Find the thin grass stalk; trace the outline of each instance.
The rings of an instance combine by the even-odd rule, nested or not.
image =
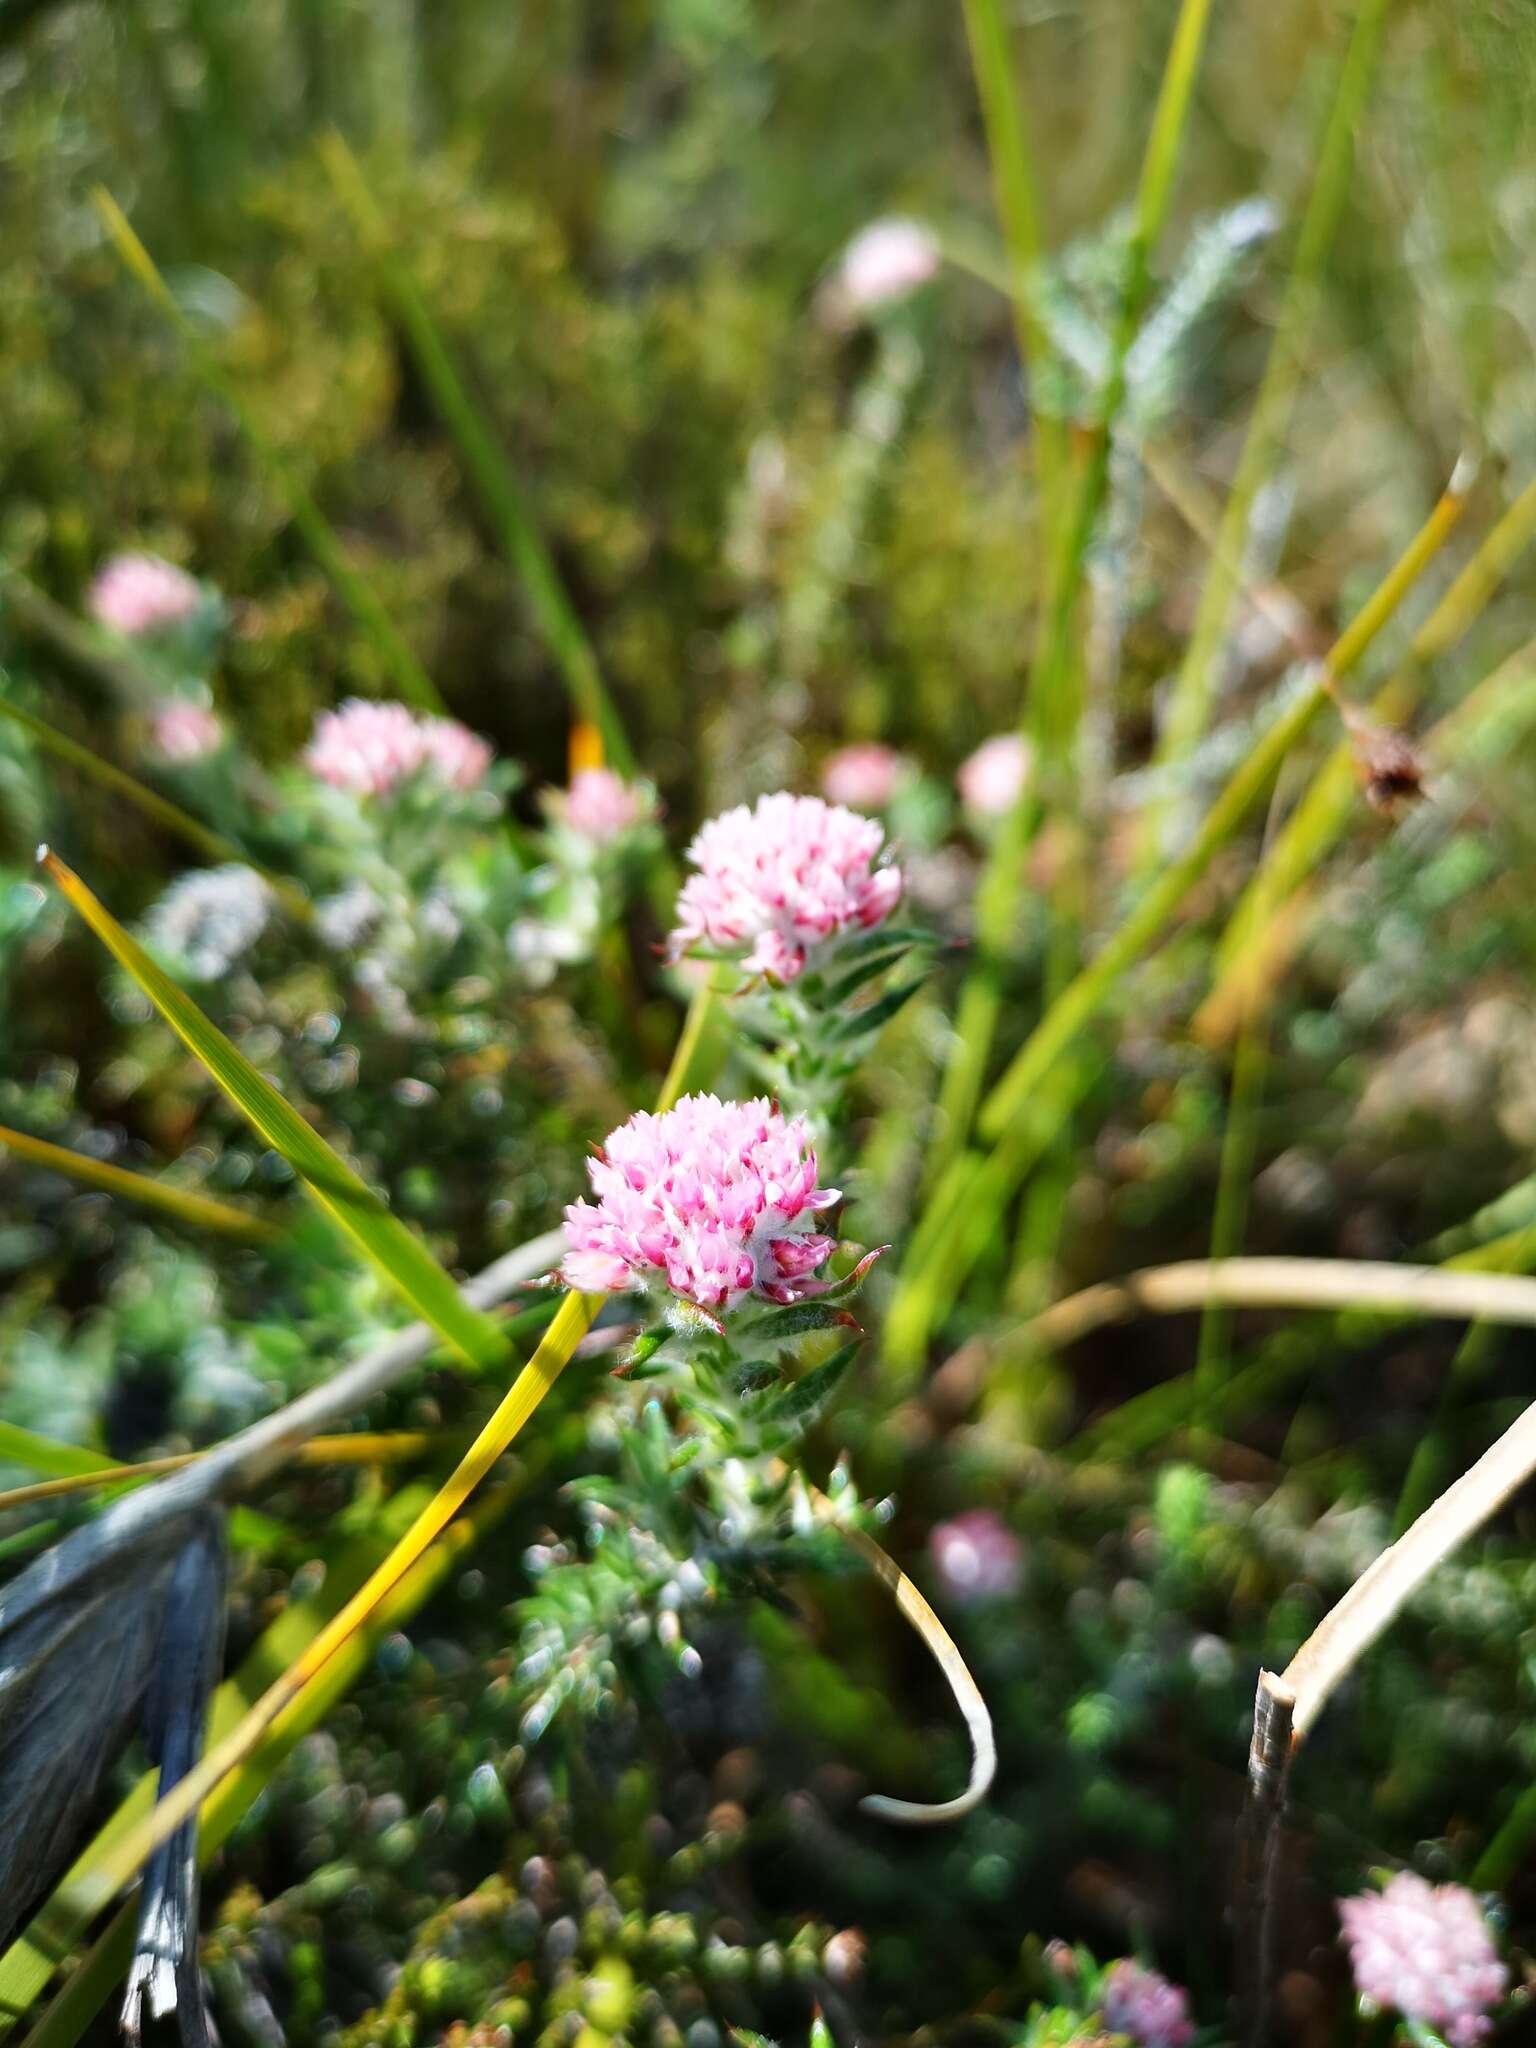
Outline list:
[[[1334,696],[1338,682],[1356,666],[1454,529],[1466,506],[1455,476],[1422,529],[1343,635],[1315,679],[1260,739],[1227,783],[1184,853],[1167,867],[1100,951],[1048,1007],[983,1106],[979,1126],[995,1143],[988,1154],[971,1151],[948,1163],[915,1232],[885,1327],[885,1363],[898,1382],[919,1371],[932,1333],[965,1282],[1023,1178],[1051,1142],[1074,1103],[1071,1092],[1041,1095],[1045,1080],[1106,1009],[1125,975],[1160,938],[1187,897],[1272,785],[1290,752]],[[1092,1068],[1080,1061],[1074,1070],[1086,1080]]]
[[[1045,254],[1043,219],[1026,102],[1018,86],[1009,33],[999,0],[963,0],[973,74],[986,135],[996,203],[1008,260],[1007,289],[1013,308],[1018,347],[1027,382],[1035,462],[1043,510],[1042,529],[1050,535],[1067,469],[1067,428],[1059,414],[1040,402],[1047,393],[1053,366],[1049,337],[1034,312],[1034,294]]]
[[[1118,1281],[1096,1284],[1056,1303],[1023,1326],[1021,1334],[1041,1346],[1061,1348],[1104,1326],[1128,1322],[1143,1314],[1175,1314],[1201,1309],[1213,1302],[1242,1307],[1349,1310],[1396,1316],[1479,1319],[1518,1326],[1536,1326],[1536,1279],[1517,1274],[1422,1265],[1280,1257],[1237,1257],[1184,1261],[1143,1270]]]
[[[305,1688],[356,1635],[469,1500],[552,1389],[590,1327],[606,1297],[567,1293],[541,1342],[446,1483],[436,1493],[377,1570],[249,1710],[103,1862],[103,1872],[115,1889],[135,1875],[156,1847],[197,1810],[211,1791],[247,1758],[268,1729],[291,1708]],[[690,1059],[705,1041],[708,1018],[715,999],[713,977],[697,989],[674,1059],[657,1101],[658,1111],[671,1107],[687,1085]]]
[[[433,681],[410,648],[370,581],[353,565],[341,541],[288,457],[275,443],[182,311],[149,253],[110,194],[100,187],[92,195],[107,231],[124,264],[177,333],[199,378],[231,411],[260,464],[285,501],[289,514],[352,616],[365,633],[383,667],[406,701],[425,711],[442,712],[446,707]]]
[[[1283,933],[1271,930],[1272,922],[1344,833],[1356,799],[1352,748],[1348,737],[1335,748],[1239,900],[1218,947],[1215,984],[1202,1009],[1201,1035],[1219,1034],[1244,984],[1258,975],[1274,976],[1284,956]],[[1400,721],[1411,713],[1424,693],[1426,667],[1449,651],[1472,626],[1516,561],[1536,536],[1536,484],[1533,480],[1507,509],[1413,638],[1406,662],[1374,698],[1368,715],[1382,721]]]
[[[86,777],[129,802],[156,825],[174,835],[204,857],[218,864],[233,863],[245,865],[261,876],[288,913],[303,923],[313,920],[312,905],[294,884],[254,861],[243,850],[111,762],[0,693],[0,715],[26,733],[38,745]]]
[[[1242,559],[1255,498],[1271,471],[1287,431],[1321,297],[1323,273],[1342,213],[1353,168],[1355,141],[1375,70],[1390,0],[1361,0],[1319,147],[1316,172],[1264,372],[1221,521],[1221,545],[1213,552],[1184,658],[1175,679],[1155,759],[1162,766],[1184,759],[1207,728],[1213,697],[1213,671],[1224,637],[1235,585],[1234,564]],[[1158,859],[1165,806],[1154,798],[1142,823],[1140,853],[1144,866]]]
[[[1333,688],[1354,670],[1448,539],[1466,509],[1465,482],[1458,471],[1401,558],[1339,638],[1313,685],[1269,729],[1231,778],[1186,849],[1147,890],[1121,927],[1040,1021],[987,1099],[979,1120],[983,1136],[999,1137],[1073,1037],[1098,1013],[1125,971],[1161,936],[1178,908],[1272,783],[1287,755],[1329,700]]]
[[[54,601],[16,569],[0,565],[0,613],[29,642],[44,649],[62,667],[97,686],[114,700],[143,705],[163,694],[158,679],[135,659],[125,646],[113,646]]]
[[[106,1464],[95,1470],[56,1478],[0,1492],[0,1514],[58,1497],[97,1490],[103,1487],[140,1484],[198,1463],[205,1454],[197,1451],[123,1464]],[[294,1456],[300,1464],[347,1466],[356,1465],[383,1465],[412,1460],[428,1454],[439,1440],[435,1435],[423,1432],[397,1431],[314,1437],[296,1449]]]
[[[7,1152],[21,1160],[119,1198],[150,1208],[184,1225],[257,1242],[268,1242],[280,1234],[277,1226],[260,1217],[192,1191],[95,1159],[0,1125],[0,1156]]]
[[[1211,1229],[1210,1257],[1214,1262],[1238,1254],[1247,1226],[1250,1190],[1257,1145],[1256,1123],[1269,1067],[1269,1008],[1262,991],[1253,989],[1246,1003],[1234,1054]],[[1206,1428],[1205,1408],[1229,1368],[1232,1313],[1225,1304],[1212,1300],[1202,1311],[1195,1372],[1199,1427]],[[1277,820],[1282,774],[1271,802],[1267,846]]]
[[[1043,805],[1072,819],[1077,809],[1075,755],[1079,718],[1076,631],[1089,547],[1107,493],[1113,437],[1126,390],[1126,364],[1150,287],[1152,258],[1164,227],[1179,149],[1187,122],[1210,10],[1210,0],[1182,0],[1145,151],[1105,385],[1069,499],[1056,522],[1038,638],[1020,721],[1034,739],[1035,765],[1030,786],[999,825],[976,896],[976,956],[959,999],[953,1043],[941,1086],[928,1181],[933,1185],[967,1141],[981,1096],[1001,1010],[1003,958],[1017,919],[1026,850]],[[1056,920],[1065,926],[1065,944],[1076,958],[1071,920]],[[1079,856],[1075,832],[1071,862]]]
[[[444,426],[448,430],[509,565],[520,582],[539,630],[555,660],[577,716],[598,729],[609,764],[628,777],[636,772],[636,758],[600,672],[595,652],[502,449],[474,399],[414,278],[393,250],[387,221],[369,190],[357,159],[334,129],[320,139],[320,155],[338,197],[369,252],[382,291],[396,318]]]

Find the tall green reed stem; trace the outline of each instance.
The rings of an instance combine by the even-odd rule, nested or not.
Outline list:
[[[1390,0],[1361,0],[1317,153],[1317,171],[1299,234],[1270,352],[1222,519],[1220,545],[1212,554],[1191,634],[1173,688],[1155,759],[1160,764],[1182,760],[1204,732],[1211,712],[1214,669],[1224,637],[1255,498],[1272,468],[1288,426],[1320,300],[1323,274],[1345,203],[1353,165],[1355,141],[1375,69]],[[1154,798],[1142,820],[1139,851],[1144,871],[1159,858],[1167,804]]]
[[[955,1298],[1029,1168],[1051,1141],[1071,1103],[1041,1088],[1069,1048],[1080,1044],[1110,1003],[1124,976],[1160,938],[1187,897],[1267,792],[1289,753],[1330,701],[1337,683],[1357,666],[1453,530],[1466,506],[1459,472],[1408,549],[1335,645],[1328,663],[1255,745],[1216,800],[1189,844],[1148,889],[1105,945],[1049,1005],[986,1101],[979,1120],[981,1131],[995,1146],[984,1158],[972,1152],[950,1160],[913,1237],[884,1333],[886,1364],[899,1380],[920,1370],[932,1331]],[[1079,1059],[1076,1070],[1087,1076],[1092,1063]]]
[[[1335,747],[1238,902],[1217,951],[1217,980],[1204,1010],[1213,1022],[1228,1011],[1253,975],[1271,970],[1276,917],[1346,829],[1354,799],[1352,751],[1348,737]],[[1496,588],[1536,535],[1536,482],[1530,483],[1507,509],[1412,639],[1406,665],[1381,689],[1369,709],[1373,718],[1399,720],[1412,711],[1423,693],[1425,668],[1459,641],[1485,608]]]
[[[635,773],[635,757],[617,711],[603,682],[594,650],[496,436],[475,401],[414,278],[393,250],[387,221],[367,185],[358,161],[338,132],[322,136],[319,151],[339,199],[370,253],[381,290],[396,319],[441,419],[455,445],[507,561],[521,585],[538,628],[554,658],[576,713],[599,730],[609,764],[625,774]]]
[[[445,707],[437,688],[408,645],[369,580],[360,573],[288,457],[271,438],[232,380],[228,378],[170,291],[156,264],[112,196],[99,187],[94,194],[96,206],[122,261],[176,331],[200,380],[230,409],[262,468],[284,499],[292,519],[349,611],[369,639],[381,664],[405,700],[421,709],[440,713]]]
[[[1165,224],[1179,149],[1186,128],[1210,11],[1210,0],[1183,0],[1149,133],[1123,272],[1108,374],[1076,473],[1067,480],[1044,587],[1042,617],[1021,718],[1035,748],[1034,782],[999,826],[977,894],[976,958],[959,998],[955,1034],[940,1093],[935,1142],[929,1159],[932,1186],[966,1144],[985,1080],[1002,1002],[1002,965],[1019,910],[1025,854],[1043,806],[1073,820],[1077,809],[1075,753],[1081,713],[1077,624],[1090,544],[1106,495],[1114,431],[1125,396],[1126,364],[1150,288],[1152,259]],[[980,46],[987,68],[984,98],[990,101],[1013,82],[1005,63],[999,73],[994,38],[984,37]],[[1053,978],[1063,978],[1076,949],[1071,916],[1056,920],[1061,943],[1053,946]],[[1014,241],[1015,223],[1005,214],[1016,290],[1027,247]],[[1016,117],[1004,132],[1023,164],[1022,124]],[[1018,208],[1017,177],[1004,174],[1013,207]]]

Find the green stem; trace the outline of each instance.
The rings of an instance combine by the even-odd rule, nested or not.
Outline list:
[[[391,249],[387,222],[366,184],[357,159],[334,130],[320,140],[321,155],[338,197],[369,248],[379,281],[443,423],[452,438],[508,562],[520,582],[535,621],[556,662],[578,715],[599,730],[608,762],[623,775],[635,774],[635,757],[617,711],[605,687],[593,649],[506,458],[476,404],[413,277]]]
[[[99,187],[93,196],[106,228],[124,263],[176,330],[200,379],[229,407],[257,458],[285,500],[292,519],[403,696],[419,709],[440,713],[446,708],[435,685],[408,645],[370,582],[354,567],[341,542],[286,454],[276,445],[202,341],[176,301],[153,260],[112,197]]]
[[[1270,472],[1288,426],[1320,300],[1322,275],[1342,212],[1352,170],[1355,141],[1374,71],[1390,0],[1362,0],[1317,154],[1317,169],[1265,369],[1221,523],[1220,542],[1210,561],[1191,635],[1171,693],[1168,712],[1155,757],[1159,765],[1181,760],[1197,742],[1209,721],[1216,661],[1224,636],[1255,497]],[[1144,868],[1159,856],[1165,805],[1154,800],[1142,821],[1140,854]]]

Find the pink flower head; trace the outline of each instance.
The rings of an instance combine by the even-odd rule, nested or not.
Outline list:
[[[1130,1959],[1113,1963],[1106,1975],[1101,1995],[1102,2018],[1111,2033],[1124,2035],[1141,2048],[1183,2048],[1195,2035],[1186,1993],[1157,1971]]]
[[[1000,734],[987,739],[962,764],[957,774],[957,785],[963,802],[969,809],[983,816],[1001,816],[1012,809],[1024,790],[1029,774],[1030,754],[1027,742],[1018,734]]]
[[[1339,1912],[1357,1991],[1374,2006],[1390,2009],[1441,2032],[1453,2048],[1472,2048],[1492,2030],[1487,2011],[1503,1997],[1509,1973],[1497,1956],[1488,1923],[1472,1892],[1457,1885],[1434,1886],[1416,1873],[1403,1872],[1392,1878],[1381,1893],[1370,1892],[1339,1902]]]
[[[568,828],[597,844],[605,844],[646,819],[652,811],[646,792],[605,767],[581,770],[572,779],[569,790],[560,801],[560,814]]]
[[[815,1218],[841,1198],[838,1190],[817,1187],[817,1157],[804,1120],[787,1120],[765,1097],[739,1104],[703,1095],[683,1097],[669,1112],[638,1114],[611,1134],[587,1169],[598,1202],[576,1201],[564,1211],[568,1250],[560,1271],[567,1284],[588,1293],[660,1286],[706,1310],[731,1309],[751,1295],[788,1303],[824,1289],[809,1277],[830,1255],[835,1240],[812,1229]]]
[[[906,768],[903,758],[893,750],[879,743],[869,742],[844,747],[830,756],[823,767],[822,788],[829,801],[859,810],[878,812],[889,804],[902,782]]]
[[[962,1604],[1011,1594],[1018,1588],[1022,1574],[1023,1546],[995,1513],[987,1510],[971,1510],[932,1528],[928,1543],[935,1569],[948,1595]]]
[[[781,792],[760,798],[753,810],[741,805],[704,824],[687,853],[698,872],[686,881],[677,901],[677,924],[669,941],[674,958],[700,942],[730,953],[746,947],[745,966],[787,984],[804,972],[810,948],[855,930],[878,926],[890,913],[901,896],[902,875],[896,866],[875,867],[885,837],[878,823],[820,799]]]
[[[111,557],[89,587],[88,606],[98,623],[130,639],[152,634],[183,621],[197,611],[203,602],[198,582],[179,567],[147,553],[127,553]]]
[[[855,316],[900,300],[930,282],[940,267],[941,255],[933,234],[919,223],[908,218],[892,217],[875,221],[857,234],[845,249],[834,277],[840,300]]]
[[[156,753],[166,762],[182,765],[198,762],[214,754],[224,744],[225,732],[221,720],[210,710],[186,699],[167,698],[154,707],[151,714],[151,742]]]
[[[494,759],[489,745],[456,720],[418,715],[400,703],[351,699],[335,710],[321,714],[304,757],[311,771],[330,786],[362,795],[386,796],[416,775],[426,772],[447,787],[467,792],[482,783]]]

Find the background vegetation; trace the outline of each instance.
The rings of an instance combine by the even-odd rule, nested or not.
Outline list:
[[[897,1244],[869,1290],[871,1342],[805,1458],[895,1508],[883,1541],[939,1601],[933,1527],[984,1505],[1022,1545],[1008,1590],[944,1608],[998,1725],[1002,1769],[991,1801],[953,1828],[899,1835],[857,1811],[870,1786],[941,1798],[966,1770],[950,1698],[869,1577],[802,1558],[704,1621],[702,1677],[627,1674],[538,1731],[514,1648],[544,1624],[524,1558],[582,1544],[568,1481],[616,1465],[620,1428],[585,1379],[539,1420],[494,1528],[254,1798],[208,1881],[204,1964],[230,2041],[716,2041],[731,2024],[801,2039],[819,2002],[835,2036],[1018,2037],[1052,1985],[1043,1940],[1155,1955],[1221,2039],[1231,2031],[1231,1863],[1256,1672],[1280,1666],[1369,1560],[1516,1416],[1530,1382],[1524,1329],[1268,1309],[1153,1319],[1056,1339],[1030,1319],[1093,1280],[1233,1251],[1528,1270],[1536,1253],[1532,593],[1536,33],[1518,4],[1219,0],[1170,154],[1140,333],[1116,386],[1116,335],[1149,199],[1143,158],[1179,8],[1133,0],[962,9],[925,0],[628,0],[0,5],[0,615],[7,701],[139,773],[145,701],[126,653],[79,624],[91,578],[115,550],[147,547],[204,578],[228,608],[205,674],[250,763],[278,775],[336,699],[429,689],[519,769],[513,816],[531,834],[597,674],[680,852],[697,821],[768,788],[813,788],[834,747],[878,738],[916,764],[892,828],[943,961],[861,1073],[845,1162],[854,1240]],[[583,1148],[656,1091],[686,992],[654,959],[673,879],[653,846],[606,948],[538,987],[445,1005],[470,1036],[402,1041],[288,930],[217,998],[224,1025],[460,1273],[548,1228],[580,1184]],[[123,1461],[204,1445],[306,1385],[401,1318],[384,1287],[300,1228],[269,1253],[131,1208],[11,1154],[0,1165],[0,1417]],[[1280,2010],[1298,2040],[1353,2038],[1330,1899],[1399,1862],[1499,1891],[1515,1968],[1532,1938],[1532,1530],[1521,1497],[1424,1589],[1340,1694],[1301,1764]],[[31,866],[47,838],[126,921],[144,917],[189,856],[172,832],[10,723],[0,725],[0,1123],[290,1223],[292,1169],[229,1111]],[[989,1171],[1028,1119],[955,1116],[969,1058],[980,1095],[1171,868],[1310,685],[1298,656],[1334,645],[1432,518],[1457,470],[1457,498],[1396,610],[1317,714],[1029,1089],[1028,1157],[946,1211],[944,1168]],[[288,1473],[248,1509],[231,1581],[230,1669],[291,1603],[373,1560],[423,1486],[386,1468]],[[819,290],[850,234],[892,212],[930,223],[950,260],[899,318],[835,328]],[[957,805],[954,770],[1027,707],[1042,815],[989,826]],[[431,1434],[444,1470],[490,1392],[437,1367],[359,1421]],[[1016,307],[1029,233],[1003,159],[1001,228],[983,111],[1023,120],[1046,255]],[[0,1545],[24,1560],[84,1507],[15,1515]],[[451,412],[413,305],[463,373],[469,420]],[[1101,450],[1106,487],[1078,559],[1063,537]],[[170,310],[128,262],[99,185],[157,264]],[[1403,756],[1359,719],[1384,684]],[[1052,602],[1082,574],[1052,672]],[[1238,938],[1258,930],[1267,973],[1237,977]]]

